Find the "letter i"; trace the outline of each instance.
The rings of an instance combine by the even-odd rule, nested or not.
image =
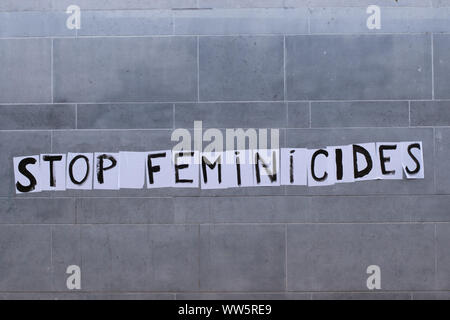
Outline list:
[[[293,153],[295,153],[295,150],[291,150],[290,153],[290,183],[294,183],[294,179],[293,166]]]
[[[237,183],[239,187],[241,184],[241,178],[240,161],[239,152],[237,151],[235,151],[236,159],[236,167],[237,179]]]

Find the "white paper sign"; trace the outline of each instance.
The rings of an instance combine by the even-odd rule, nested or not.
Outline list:
[[[42,191],[62,191],[66,190],[66,154],[40,154],[40,183]]]
[[[377,142],[376,145],[376,149],[380,165],[380,179],[395,180],[402,179],[402,148],[401,144],[393,142]]]
[[[376,152],[376,148],[375,143],[364,143],[360,144],[353,144],[354,171],[354,175],[355,181],[362,181],[379,179],[380,175],[381,175],[379,165],[378,153]]]
[[[120,163],[119,172],[119,188],[137,189],[141,189],[144,187],[146,170],[145,167],[146,157],[146,153],[142,152],[124,152],[120,151],[119,154]]]
[[[226,152],[226,160],[225,173],[232,178],[230,182],[230,187],[250,187],[254,186],[254,166],[252,158],[252,153],[248,150],[230,150]]]
[[[200,171],[201,189],[224,189],[233,186],[233,175],[228,174],[227,170],[226,161],[226,154],[221,152],[204,152],[200,154]]]
[[[94,189],[109,190],[119,190],[119,182],[120,162],[119,153],[98,152],[94,154],[94,158],[96,166],[94,177]]]
[[[254,163],[254,186],[280,186],[281,182],[280,164],[279,149],[261,149],[259,150],[252,150],[252,154]]]
[[[307,185],[307,176],[308,156],[308,152],[306,148],[282,148],[281,151],[281,185]]]
[[[353,149],[351,145],[345,145],[343,146],[332,146],[326,148],[329,154],[328,171],[329,175],[332,176],[335,183],[347,183],[354,182],[353,152]]]
[[[158,188],[173,187],[175,183],[175,176],[174,165],[172,161],[172,154],[171,150],[160,150],[146,153],[145,157],[146,165],[146,176],[147,188]]]
[[[178,151],[173,153],[173,158],[175,174],[175,180],[174,187],[181,188],[197,188],[199,185],[199,155],[198,151]]]
[[[330,158],[329,151],[325,148],[321,149],[307,150],[308,160],[308,186],[322,186],[333,185],[335,181],[333,177],[333,172],[330,173]]]
[[[90,190],[92,189],[92,184],[93,174],[95,170],[92,153],[68,153],[67,158],[66,185],[67,189]]]
[[[13,158],[14,173],[15,179],[16,194],[26,193],[41,192],[40,181],[40,155],[32,155],[34,156],[16,157]]]
[[[401,143],[402,147],[402,165],[407,179],[424,179],[424,169],[423,152],[422,141],[417,142],[405,142]]]
[[[384,142],[356,144],[341,146],[330,146],[320,149],[291,148],[250,150],[239,150],[220,152],[176,151],[167,150],[146,152],[90,153],[46,154],[13,158],[16,193],[22,193],[71,189],[92,190],[90,189],[117,190],[121,188],[142,189],[147,181],[147,188],[175,187],[180,188],[198,188],[200,183],[201,189],[220,189],[238,187],[295,185],[324,186],[342,183],[380,179],[403,179],[403,171],[408,179],[424,179],[424,160],[422,142],[418,141],[410,142]]]

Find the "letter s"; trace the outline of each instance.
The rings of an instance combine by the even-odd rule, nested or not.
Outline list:
[[[19,162],[18,167],[18,171],[30,181],[29,185],[25,186],[23,185],[18,181],[16,182],[16,186],[17,190],[23,193],[31,192],[35,189],[37,182],[37,181],[33,174],[28,170],[27,170],[26,166],[34,164],[38,161],[37,160],[33,158],[24,158]]]

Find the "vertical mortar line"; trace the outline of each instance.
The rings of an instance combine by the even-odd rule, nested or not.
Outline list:
[[[286,126],[284,132],[284,147],[287,148],[287,133],[289,126],[289,106],[288,102],[285,102],[286,114]]]
[[[436,290],[437,286],[437,249],[437,225],[435,222],[434,227],[434,272],[434,287]]]
[[[199,242],[198,249],[198,269],[199,273],[198,284],[198,289],[200,292],[201,288],[201,275],[200,277],[201,269],[200,271],[201,265],[201,226],[202,225],[198,224],[198,244]]]
[[[288,247],[287,236],[287,224],[285,224],[285,292],[289,291],[288,290],[287,275],[287,264],[288,252],[287,245]]]
[[[74,198],[75,204],[74,202],[75,208],[75,224],[79,223],[78,222],[78,199],[76,198]]]
[[[78,129],[78,104],[75,104],[75,129]]]
[[[312,104],[310,100],[309,102],[309,128],[312,128],[312,122],[311,118],[312,120],[312,114],[311,116],[312,111],[311,108],[312,110],[311,106]]]
[[[287,94],[286,79],[286,37],[287,36],[283,35],[283,89],[284,99],[286,102],[287,98]]]
[[[287,124],[285,129],[284,130],[284,146],[285,148],[289,147],[287,145],[287,139],[288,129],[289,125]],[[283,195],[287,196],[287,186],[283,186]],[[287,111],[288,109],[288,104],[286,101]],[[281,160],[281,156],[280,154],[280,158]],[[281,149],[280,148],[280,151],[281,153]],[[278,147],[281,148],[280,146]]]
[[[79,261],[80,265],[79,266],[82,272],[83,268],[83,253],[82,255],[83,250],[82,237],[82,233],[81,226],[78,226],[79,236],[79,245],[78,249]],[[81,280],[82,282],[82,279]]]
[[[173,121],[173,127],[171,128],[175,129],[175,113],[176,109],[175,106],[175,102],[173,105],[173,111],[172,109],[173,115],[172,119]]]
[[[200,81],[199,64],[199,36],[197,36],[197,100],[199,103],[200,99]]]
[[[436,175],[436,156],[437,152],[436,147],[436,138],[437,140],[436,133],[436,128],[433,128],[433,159],[434,163],[433,170],[434,190],[434,192],[435,194],[437,190]]]
[[[308,34],[311,34],[311,10],[308,6],[307,11],[307,20]]]
[[[174,10],[171,10],[171,14],[172,30],[172,35],[175,35],[175,23]]]
[[[53,74],[53,64],[54,60],[53,56],[54,48],[53,50],[54,44],[53,45],[54,40],[55,39],[51,38],[51,71],[51,101],[53,104],[54,100],[54,92],[53,85],[54,87]]]
[[[51,282],[50,287],[51,285],[52,290],[54,290],[54,276],[53,259],[53,227],[51,224],[50,229],[50,266]]]
[[[286,124],[286,129],[289,128],[289,104],[286,100],[285,102],[286,114],[286,121],[285,126]],[[285,143],[285,147],[287,147],[287,146]],[[285,142],[286,143],[286,139]]]
[[[411,127],[411,101],[408,101],[408,126]]]
[[[50,152],[53,152],[53,130],[51,130],[50,133]]]
[[[435,98],[434,80],[434,35],[435,34],[431,33],[431,65],[432,89],[432,100],[436,99]]]

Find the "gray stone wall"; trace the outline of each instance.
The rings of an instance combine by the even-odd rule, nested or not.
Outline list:
[[[317,0],[220,0],[116,0],[2,0],[0,8],[0,297],[41,299],[108,298],[165,299],[243,298],[274,299],[370,298],[415,299],[450,298],[450,34],[450,1],[390,0],[357,1]],[[424,141],[425,180],[373,181],[323,187],[266,187],[221,190],[181,189],[45,192],[32,195],[14,195],[12,157],[52,152],[137,151],[171,149],[170,134],[175,127],[193,127],[193,120],[203,120],[204,127],[233,127],[280,128],[282,145],[293,147],[312,147],[376,141]],[[82,290],[73,292],[66,288],[66,267],[73,264],[81,266]],[[65,8],[74,3],[81,7],[81,30],[67,30]],[[366,5],[381,5],[381,30],[369,30],[366,26]],[[366,267],[373,264],[381,266],[381,291],[368,291]]]

